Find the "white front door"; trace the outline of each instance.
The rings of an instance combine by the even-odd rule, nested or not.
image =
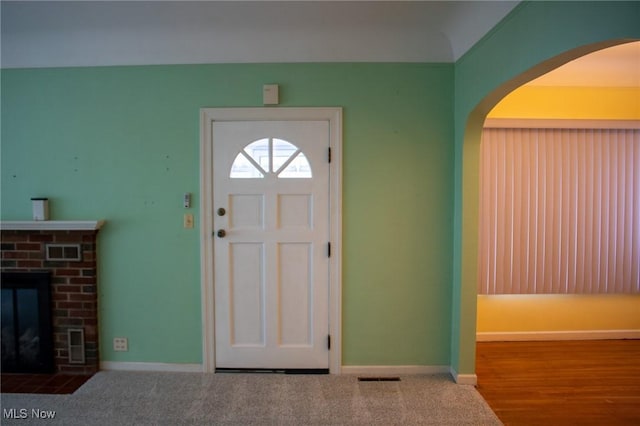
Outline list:
[[[213,268],[215,307],[215,368],[329,369],[329,267],[328,244],[330,239],[329,190],[330,164],[328,158],[330,136],[329,121],[213,121],[211,130],[213,153]]]

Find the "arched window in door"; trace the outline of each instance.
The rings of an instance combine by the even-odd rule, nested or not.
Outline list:
[[[230,178],[263,178],[268,175],[274,175],[278,178],[312,178],[312,173],[310,165],[305,155],[298,147],[291,143],[282,139],[274,138],[263,138],[252,142],[245,146],[236,157],[231,167]]]

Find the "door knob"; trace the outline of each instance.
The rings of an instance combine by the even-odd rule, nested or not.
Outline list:
[[[226,235],[226,231],[223,229],[221,229],[217,231],[217,236],[220,238],[224,238]]]

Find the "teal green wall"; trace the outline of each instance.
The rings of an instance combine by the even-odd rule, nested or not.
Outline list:
[[[2,70],[1,95],[1,216],[4,221],[30,218],[30,196],[50,196],[53,219],[108,219],[99,237],[102,359],[108,361],[199,363],[201,359],[201,327],[198,229],[183,229],[181,195],[186,191],[195,194],[192,212],[198,216],[199,166],[199,107],[260,106],[262,83],[280,83],[282,106],[344,106],[343,263],[343,365],[391,364],[452,365],[459,373],[474,373],[475,344],[477,229],[477,149],[483,116],[500,98],[523,82],[572,58],[621,39],[640,38],[640,2],[534,2],[521,5],[455,64],[314,64],[204,65]],[[131,350],[123,354],[110,351],[113,336],[128,336]]]
[[[450,355],[453,201],[453,64],[243,64],[2,70],[1,216],[3,220],[29,220],[31,213],[30,196],[49,196],[53,220],[107,219],[99,238],[99,288],[101,353],[102,361],[201,363],[201,335],[199,230],[182,228],[182,193],[193,192],[196,220],[199,212],[199,108],[205,107],[260,106],[263,83],[280,83],[282,106],[344,106],[343,197],[343,364],[449,365]],[[129,337],[129,352],[112,352],[110,343],[115,336]]]
[[[454,177],[455,191],[453,272],[452,367],[460,373],[466,374],[475,372],[475,339],[477,264],[478,175],[480,130],[486,114],[502,97],[523,83],[588,52],[627,40],[640,38],[640,2],[528,2],[520,5],[455,64],[455,156]]]

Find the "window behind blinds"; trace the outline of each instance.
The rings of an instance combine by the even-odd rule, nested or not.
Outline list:
[[[480,201],[479,294],[603,293],[640,293],[640,129],[527,129],[486,128],[483,132],[481,149],[480,184]]]

